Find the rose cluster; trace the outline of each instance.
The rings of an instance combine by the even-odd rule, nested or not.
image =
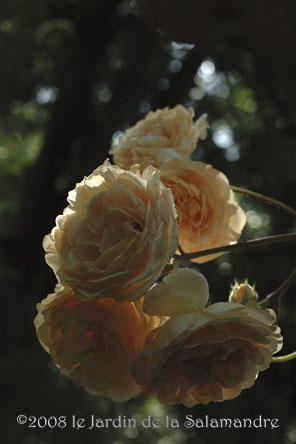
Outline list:
[[[208,126],[206,114],[193,123],[194,111],[179,105],[172,109],[167,108],[150,113],[133,127],[128,129],[119,141],[110,150],[115,166],[107,160],[79,183],[69,194],[67,208],[56,218],[56,225],[43,242],[46,261],[56,274],[57,282],[56,291],[37,305],[38,313],[34,321],[39,341],[61,371],[93,394],[121,402],[134,398],[142,399],[154,397],[167,404],[182,403],[187,406],[233,399],[244,389],[252,386],[259,373],[268,367],[274,354],[282,348],[282,337],[272,309],[261,310],[254,301],[246,305],[233,302],[221,302],[208,305],[209,290],[206,278],[193,268],[177,268],[181,252],[197,252],[231,244],[239,239],[246,221],[245,213],[236,201],[226,176],[209,165],[189,159],[199,140],[206,138]],[[201,263],[216,258],[218,253],[200,256],[191,260]]]

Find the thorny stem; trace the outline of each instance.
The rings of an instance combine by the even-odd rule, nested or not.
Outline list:
[[[296,210],[283,203],[282,202],[265,195],[246,189],[234,186],[231,186],[231,189],[235,192],[247,195],[258,199],[261,200],[267,204],[271,205],[285,211],[286,212],[290,215],[296,218]]]
[[[296,240],[296,233],[288,233],[284,234],[268,236],[247,241],[239,242],[235,244],[227,245],[205,250],[189,253],[184,252],[184,250],[179,246],[180,255],[177,256],[180,262],[186,261],[200,257],[212,254],[227,252],[239,249],[253,247],[265,244],[274,243],[292,240]]]
[[[281,356],[273,357],[272,361],[270,362],[274,363],[278,363],[287,362],[291,360],[296,359],[296,351],[289,354]]]

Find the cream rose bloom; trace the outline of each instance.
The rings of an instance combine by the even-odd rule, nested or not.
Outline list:
[[[172,315],[172,307],[176,306],[178,310],[173,310],[173,316],[162,325],[151,331],[147,338],[145,348],[133,368],[133,373],[138,383],[143,386],[144,396],[157,396],[160,402],[167,404],[183,403],[187,407],[232,399],[254,384],[259,372],[266,370],[269,366],[274,353],[278,352],[282,346],[282,338],[279,327],[275,325],[276,317],[274,311],[270,309],[259,310],[256,305],[248,306],[226,302],[219,302],[204,308],[208,297],[207,288],[203,277],[193,270],[177,269],[163,279],[161,287],[156,286],[149,291],[145,299],[145,309],[148,313],[167,315]],[[176,290],[175,281],[184,283]]]
[[[160,167],[162,182],[172,191],[178,216],[179,244],[186,253],[195,252],[230,244],[236,242],[240,236],[246,221],[245,213],[235,200],[234,194],[225,175],[208,164],[178,158],[164,157]],[[219,253],[200,257],[192,260],[196,262],[202,263],[213,259],[223,253]]]
[[[141,173],[139,167],[134,165],[129,172],[112,165],[107,161],[71,191],[68,198],[69,205],[56,220],[56,225],[50,234],[45,237],[43,243],[47,262],[53,269],[60,283],[64,286],[71,286],[77,300],[89,300],[99,297],[111,297],[117,300],[135,300],[145,294],[159,277],[163,269],[177,248],[178,236],[175,207],[171,192],[161,183],[159,171],[152,167],[148,167]]]
[[[114,162],[123,168],[127,169],[135,163],[139,163],[143,169],[148,165],[158,166],[156,159],[158,151],[162,149],[172,149],[183,158],[189,158],[196,148],[197,140],[206,138],[208,125],[207,120],[207,116],[205,113],[193,124],[194,111],[192,107],[188,109],[180,105],[178,105],[171,109],[167,108],[149,112],[143,120],[138,121],[136,125],[126,130],[124,135],[120,139],[118,144],[113,146],[109,152],[113,157]]]
[[[80,302],[75,300],[72,290],[68,288],[60,288],[37,305],[38,313],[34,321],[38,338],[42,346],[50,355],[62,373],[71,378],[78,384],[94,395],[104,396],[118,402],[124,402],[138,395],[142,391],[131,373],[131,366],[139,352],[142,348],[148,332],[160,322],[159,317],[149,317],[142,312],[142,301],[119,303],[110,298],[102,299],[102,298],[87,302]]]

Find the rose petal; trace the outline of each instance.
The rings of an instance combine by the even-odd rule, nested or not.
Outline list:
[[[171,316],[195,312],[203,309],[207,302],[209,297],[208,284],[204,276],[196,271],[188,268],[182,268],[174,270],[164,277],[162,281],[156,285],[146,294],[144,302],[144,311],[151,315],[158,315]]]

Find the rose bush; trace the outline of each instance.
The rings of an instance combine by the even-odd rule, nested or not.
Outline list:
[[[189,160],[198,140],[206,137],[208,125],[205,114],[193,124],[194,111],[179,105],[172,109],[167,108],[151,113],[127,131],[110,153],[114,155],[115,167],[107,160],[79,183],[69,194],[67,208],[56,218],[56,225],[43,241],[46,260],[58,279],[56,291],[37,305],[38,313],[34,322],[39,341],[52,358],[61,371],[93,394],[106,397],[119,402],[135,398],[157,397],[164,404],[182,403],[187,407],[232,399],[253,385],[259,373],[268,368],[274,354],[281,349],[283,340],[272,309],[261,310],[257,304],[258,294],[247,282],[233,285],[229,302],[219,302],[208,306],[209,290],[207,281],[200,273],[188,268],[179,268],[189,260],[201,263],[214,259],[222,253],[212,253],[216,246],[226,250],[228,245],[237,242],[246,222],[245,213],[236,201],[228,180],[223,173],[204,163]],[[205,256],[195,257],[206,250],[212,250]]]
[[[50,234],[45,237],[43,243],[46,254],[46,261],[53,269],[60,283],[64,286],[71,286],[77,300],[88,300],[98,297],[112,297],[118,300],[135,300],[145,294],[157,279],[177,248],[178,236],[175,207],[171,192],[161,183],[159,171],[150,166],[141,173],[138,166],[133,166],[129,172],[106,161],[72,190],[68,196],[69,205],[56,220],[56,225]]]
[[[130,368],[137,354],[142,347],[148,332],[159,323],[159,318],[146,316],[142,310],[142,303],[139,299],[136,303],[128,302],[119,303],[110,298],[96,300],[85,302],[75,301],[71,287],[57,289],[56,293],[50,295],[37,305],[38,313],[34,321],[38,338],[41,344],[62,372],[90,392],[96,395],[105,396],[119,402],[125,401],[138,395],[141,390],[131,374]]]
[[[194,114],[193,108],[187,109],[180,105],[178,105],[171,109],[168,108],[160,109],[148,113],[144,119],[137,122],[135,126],[127,129],[117,144],[112,147],[109,153],[113,155],[114,162],[123,168],[128,169],[132,164],[139,163],[143,169],[148,165],[158,166],[156,158],[158,151],[162,149],[172,149],[183,158],[189,158],[194,151],[198,140],[206,138],[208,125],[207,122],[207,117],[204,113],[194,124],[192,121]]]
[[[161,164],[160,169],[162,182],[172,191],[178,215],[179,243],[185,252],[190,253],[230,244],[236,242],[240,236],[246,221],[245,213],[235,200],[234,194],[225,175],[208,164],[177,158],[167,158]],[[223,253],[219,253],[200,257],[192,260],[199,263],[205,262],[213,259]]]
[[[160,402],[167,404],[183,403],[187,408],[199,403],[219,402],[232,399],[239,395],[242,390],[251,387],[260,372],[268,368],[274,353],[278,352],[282,346],[282,338],[279,327],[275,325],[276,317],[274,311],[270,309],[260,310],[256,305],[248,306],[225,302],[219,302],[204,308],[208,296],[204,280],[193,270],[178,269],[171,272],[169,276],[163,279],[161,287],[155,286],[147,293],[145,301],[145,310],[152,314],[170,315],[172,306],[179,307],[166,322],[149,333],[144,349],[133,368],[135,379],[144,388],[144,396],[157,396]],[[183,287],[178,290],[173,284],[177,281],[183,281]]]

